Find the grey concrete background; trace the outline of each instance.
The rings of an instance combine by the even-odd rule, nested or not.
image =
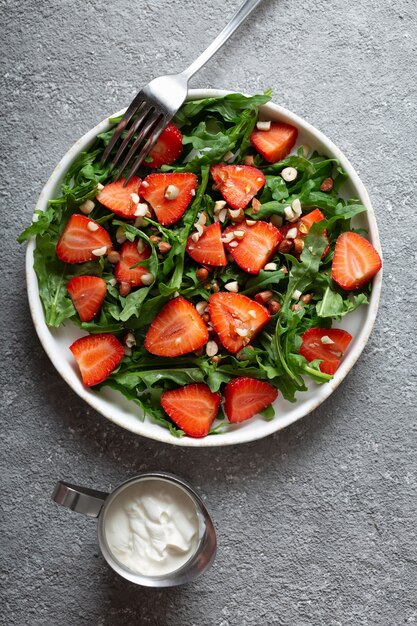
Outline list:
[[[1,550],[1,624],[38,626],[75,625],[237,626],[278,624],[285,626],[395,626],[417,622],[416,478],[416,228],[416,3],[412,0],[327,0],[266,0],[254,18],[192,83],[255,92],[272,86],[275,100],[307,119],[334,140],[350,158],[368,188],[376,210],[384,249],[385,277],[379,318],[367,349],[343,385],[318,411],[279,434],[249,445],[220,449],[178,449],[136,437],[114,426],[83,404],[58,376],[43,352],[31,323],[25,293],[24,250],[14,242],[18,232],[29,222],[37,195],[58,160],[78,137],[107,115],[127,104],[139,86],[158,73],[180,69],[215,36],[238,2],[154,1],[1,0],[2,129],[1,140],[2,175],[1,266],[2,393]],[[115,576],[99,556],[95,541],[95,523],[52,505],[49,495],[58,477],[108,490],[138,470],[168,469],[192,481],[209,503],[218,530],[219,548],[216,564],[204,578],[184,588],[159,591],[136,588]]]

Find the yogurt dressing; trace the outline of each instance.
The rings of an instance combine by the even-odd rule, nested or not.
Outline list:
[[[167,480],[151,479],[139,481],[128,486],[110,503],[106,513],[104,529],[107,544],[114,557],[124,566],[135,573],[150,576],[157,576],[170,573],[178,569],[186,563],[196,551],[200,535],[201,520],[193,500],[177,485]]]

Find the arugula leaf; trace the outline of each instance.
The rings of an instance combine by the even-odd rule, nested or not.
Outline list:
[[[175,117],[174,123],[180,126],[187,124],[204,111],[218,114],[225,122],[237,122],[240,120],[241,112],[246,109],[252,109],[257,110],[259,106],[265,104],[271,99],[271,91],[262,94],[249,97],[236,93],[231,94],[221,97],[214,97],[198,100],[193,100],[185,103],[178,112]]]
[[[23,231],[19,236],[17,240],[20,244],[29,239],[33,236],[40,235],[44,234],[48,229],[50,225],[56,216],[56,207],[51,203],[49,203],[47,208],[45,211],[37,210],[34,213],[33,220],[32,224]]]
[[[275,416],[275,411],[271,403],[269,406],[264,409],[260,411],[260,413],[267,421],[271,421]]]
[[[71,317],[75,314],[75,309],[66,289],[66,284],[69,280],[66,276],[67,266],[58,260],[55,253],[55,244],[49,235],[45,235],[37,238],[37,244],[34,253],[34,268],[38,278],[39,293],[42,303],[45,315],[45,320],[48,326],[57,327],[61,325],[65,320]]]
[[[272,285],[279,285],[282,281],[287,279],[287,274],[280,270],[274,271],[269,271],[261,270],[258,275],[252,277],[247,281],[246,285],[246,289],[241,292],[244,295],[250,295],[259,292]]]
[[[344,298],[338,293],[328,286],[321,300],[316,305],[317,315],[321,318],[327,318],[340,319],[347,314],[350,313],[360,306],[369,303],[368,295],[365,293],[361,293],[357,295],[349,295]]]

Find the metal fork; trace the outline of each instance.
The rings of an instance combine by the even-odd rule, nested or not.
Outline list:
[[[167,75],[156,78],[146,85],[135,97],[124,114],[103,154],[103,163],[109,158],[111,152],[122,135],[126,132],[116,154],[112,161],[112,167],[116,166],[122,161],[117,173],[118,178],[132,161],[136,157],[125,180],[126,185],[138,169],[163,130],[179,109],[185,100],[188,92],[188,81],[222,46],[262,0],[246,0],[233,16],[229,22],[203,53],[187,68],[182,72],[178,74]]]

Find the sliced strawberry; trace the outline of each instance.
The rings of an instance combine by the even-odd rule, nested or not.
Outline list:
[[[365,286],[375,276],[382,266],[381,258],[371,243],[357,233],[351,232],[344,232],[337,238],[332,265],[332,278],[339,286],[346,290],[354,290]]]
[[[245,208],[258,192],[265,184],[266,180],[264,174],[258,169],[252,166],[240,165],[236,165],[214,164],[210,170],[211,174],[220,192],[231,208]]]
[[[198,182],[197,176],[192,173],[155,173],[147,176],[140,190],[141,195],[147,200],[154,210],[159,223],[163,225],[171,225],[181,218],[193,198]],[[169,193],[168,186],[173,191],[171,199],[165,197],[165,193]]]
[[[151,248],[146,244],[144,244],[142,239],[140,238],[141,252],[138,251],[138,241],[131,242],[127,241],[123,244],[119,252],[120,254],[120,261],[115,265],[114,275],[118,282],[126,282],[133,286],[141,286],[141,282],[142,276],[149,273],[148,269],[141,266],[134,267],[136,264],[149,258],[151,254]]]
[[[63,262],[75,264],[90,261],[99,257],[93,254],[93,250],[99,250],[105,247],[109,252],[113,244],[107,231],[95,221],[83,215],[77,214],[73,214],[68,221],[58,241],[56,248],[57,257]]]
[[[122,344],[112,334],[98,334],[96,335],[89,335],[76,340],[70,347],[80,369],[82,378],[84,385],[89,386],[95,385],[105,380],[118,365],[124,356],[124,349]]]
[[[150,353],[158,356],[173,357],[182,355],[197,350],[207,342],[209,337],[207,328],[202,319],[193,305],[183,297],[179,296],[168,302],[157,315],[152,322],[147,332],[144,343],[145,347]]]
[[[248,377],[238,377],[227,384],[224,390],[225,403],[224,407],[227,418],[232,423],[238,423],[249,419],[274,402],[278,395],[278,390],[270,384],[259,380]]]
[[[250,136],[250,140],[252,144],[265,160],[271,163],[277,162],[283,159],[288,155],[295,144],[298,134],[298,130],[294,126],[281,122],[272,122],[270,130],[266,131],[255,129]]]
[[[132,198],[132,194],[138,195],[141,183],[141,179],[137,177],[133,177],[126,186],[124,186],[125,178],[117,180],[106,185],[99,193],[96,198],[99,202],[111,211],[121,217],[132,219],[137,208],[137,200],[135,204]]]
[[[236,225],[231,226],[225,229],[223,237],[227,239],[227,236],[236,232],[241,236],[241,231],[245,234],[242,239],[236,237],[226,244],[226,248],[236,262],[242,269],[251,274],[258,274],[259,272],[274,254],[283,238],[279,230],[270,223],[262,221],[257,221],[254,225],[248,226],[246,222],[242,222]]]
[[[192,241],[192,236],[188,237],[186,250],[191,257],[198,263],[205,265],[218,266],[227,266],[227,260],[223,244],[221,240],[222,235],[221,228],[219,223],[215,223],[205,228],[203,233],[197,242]]]
[[[223,346],[231,353],[236,353],[250,342],[262,329],[266,325],[270,318],[268,311],[264,307],[253,300],[243,295],[223,292],[219,292],[212,295],[209,300],[209,312],[212,324],[218,335]]]
[[[348,332],[340,329],[311,328],[302,335],[302,343],[299,352],[303,356],[310,362],[316,359],[321,359],[320,370],[324,373],[332,375],[335,373],[340,364],[343,354],[351,341],[352,337]]]
[[[165,411],[174,422],[180,428],[189,436],[199,438],[207,435],[218,411],[221,399],[220,395],[211,391],[207,384],[191,384],[174,390],[164,392],[161,397],[161,405]]]
[[[165,164],[171,164],[180,156],[182,149],[182,135],[179,129],[174,124],[169,123],[161,133],[157,141],[151,150],[143,163],[146,166],[152,168],[158,168]]]
[[[73,277],[67,284],[67,290],[79,315],[81,321],[86,322],[91,321],[97,314],[100,309],[106,294],[107,287],[105,281],[100,277],[84,275]]]

